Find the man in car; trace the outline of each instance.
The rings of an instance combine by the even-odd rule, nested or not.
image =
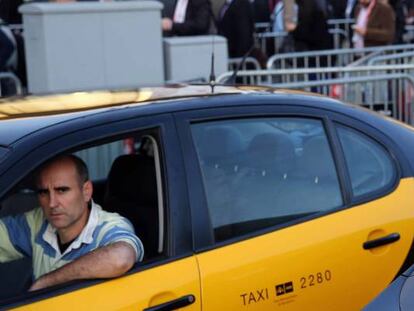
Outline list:
[[[76,156],[70,155],[64,155],[53,159],[43,165],[37,178],[38,196],[40,207],[26,213],[12,217],[6,217],[0,220],[0,263],[18,259],[24,256],[32,257],[33,266],[34,282],[29,290],[36,290],[74,280],[85,279],[118,277],[128,271],[137,261],[141,261],[144,253],[142,243],[136,235],[129,221],[115,213],[109,213],[102,210],[100,206],[92,201],[93,186],[88,176],[88,171],[84,162]]]

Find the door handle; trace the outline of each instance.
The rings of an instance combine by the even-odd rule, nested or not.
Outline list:
[[[146,308],[142,311],[166,311],[173,310],[187,306],[193,304],[195,301],[195,296],[193,295],[187,295],[180,298],[164,303],[154,306]]]
[[[395,242],[399,240],[400,238],[400,234],[398,233],[392,233],[388,235],[380,238],[364,242],[363,247],[363,249],[367,250],[370,249],[378,247]]]

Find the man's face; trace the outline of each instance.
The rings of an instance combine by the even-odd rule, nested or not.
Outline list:
[[[372,0],[359,0],[359,2],[362,6],[367,7],[368,7],[371,1]]]
[[[62,232],[69,239],[73,239],[78,236],[86,224],[88,217],[88,203],[91,198],[92,192],[92,186],[90,180],[85,183],[81,182],[73,162],[68,159],[64,159],[53,163],[45,168],[41,173],[39,177],[38,192],[38,196],[39,202],[49,223],[57,230],[61,239],[62,240]],[[64,243],[69,241],[62,241]]]

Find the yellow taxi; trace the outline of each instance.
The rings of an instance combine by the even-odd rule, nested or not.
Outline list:
[[[367,110],[317,95],[254,87],[173,86],[124,91],[104,91],[2,100],[0,106],[0,218],[24,213],[38,206],[33,177],[38,167],[54,156],[66,153],[76,154],[87,163],[94,188],[93,200],[104,208],[117,212],[130,220],[144,245],[146,257],[125,275],[116,279],[75,281],[32,292],[27,291],[33,281],[30,258],[0,263],[0,309],[26,310],[218,310],[360,310],[414,261],[411,253],[414,235],[414,129]]]

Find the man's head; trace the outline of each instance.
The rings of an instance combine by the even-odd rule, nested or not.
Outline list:
[[[87,222],[89,213],[88,204],[92,196],[92,184],[89,179],[86,164],[79,158],[72,155],[63,155],[55,158],[44,164],[41,168],[37,178],[38,196],[39,202],[49,223],[57,230],[62,243],[66,243],[75,238],[80,234]]]

